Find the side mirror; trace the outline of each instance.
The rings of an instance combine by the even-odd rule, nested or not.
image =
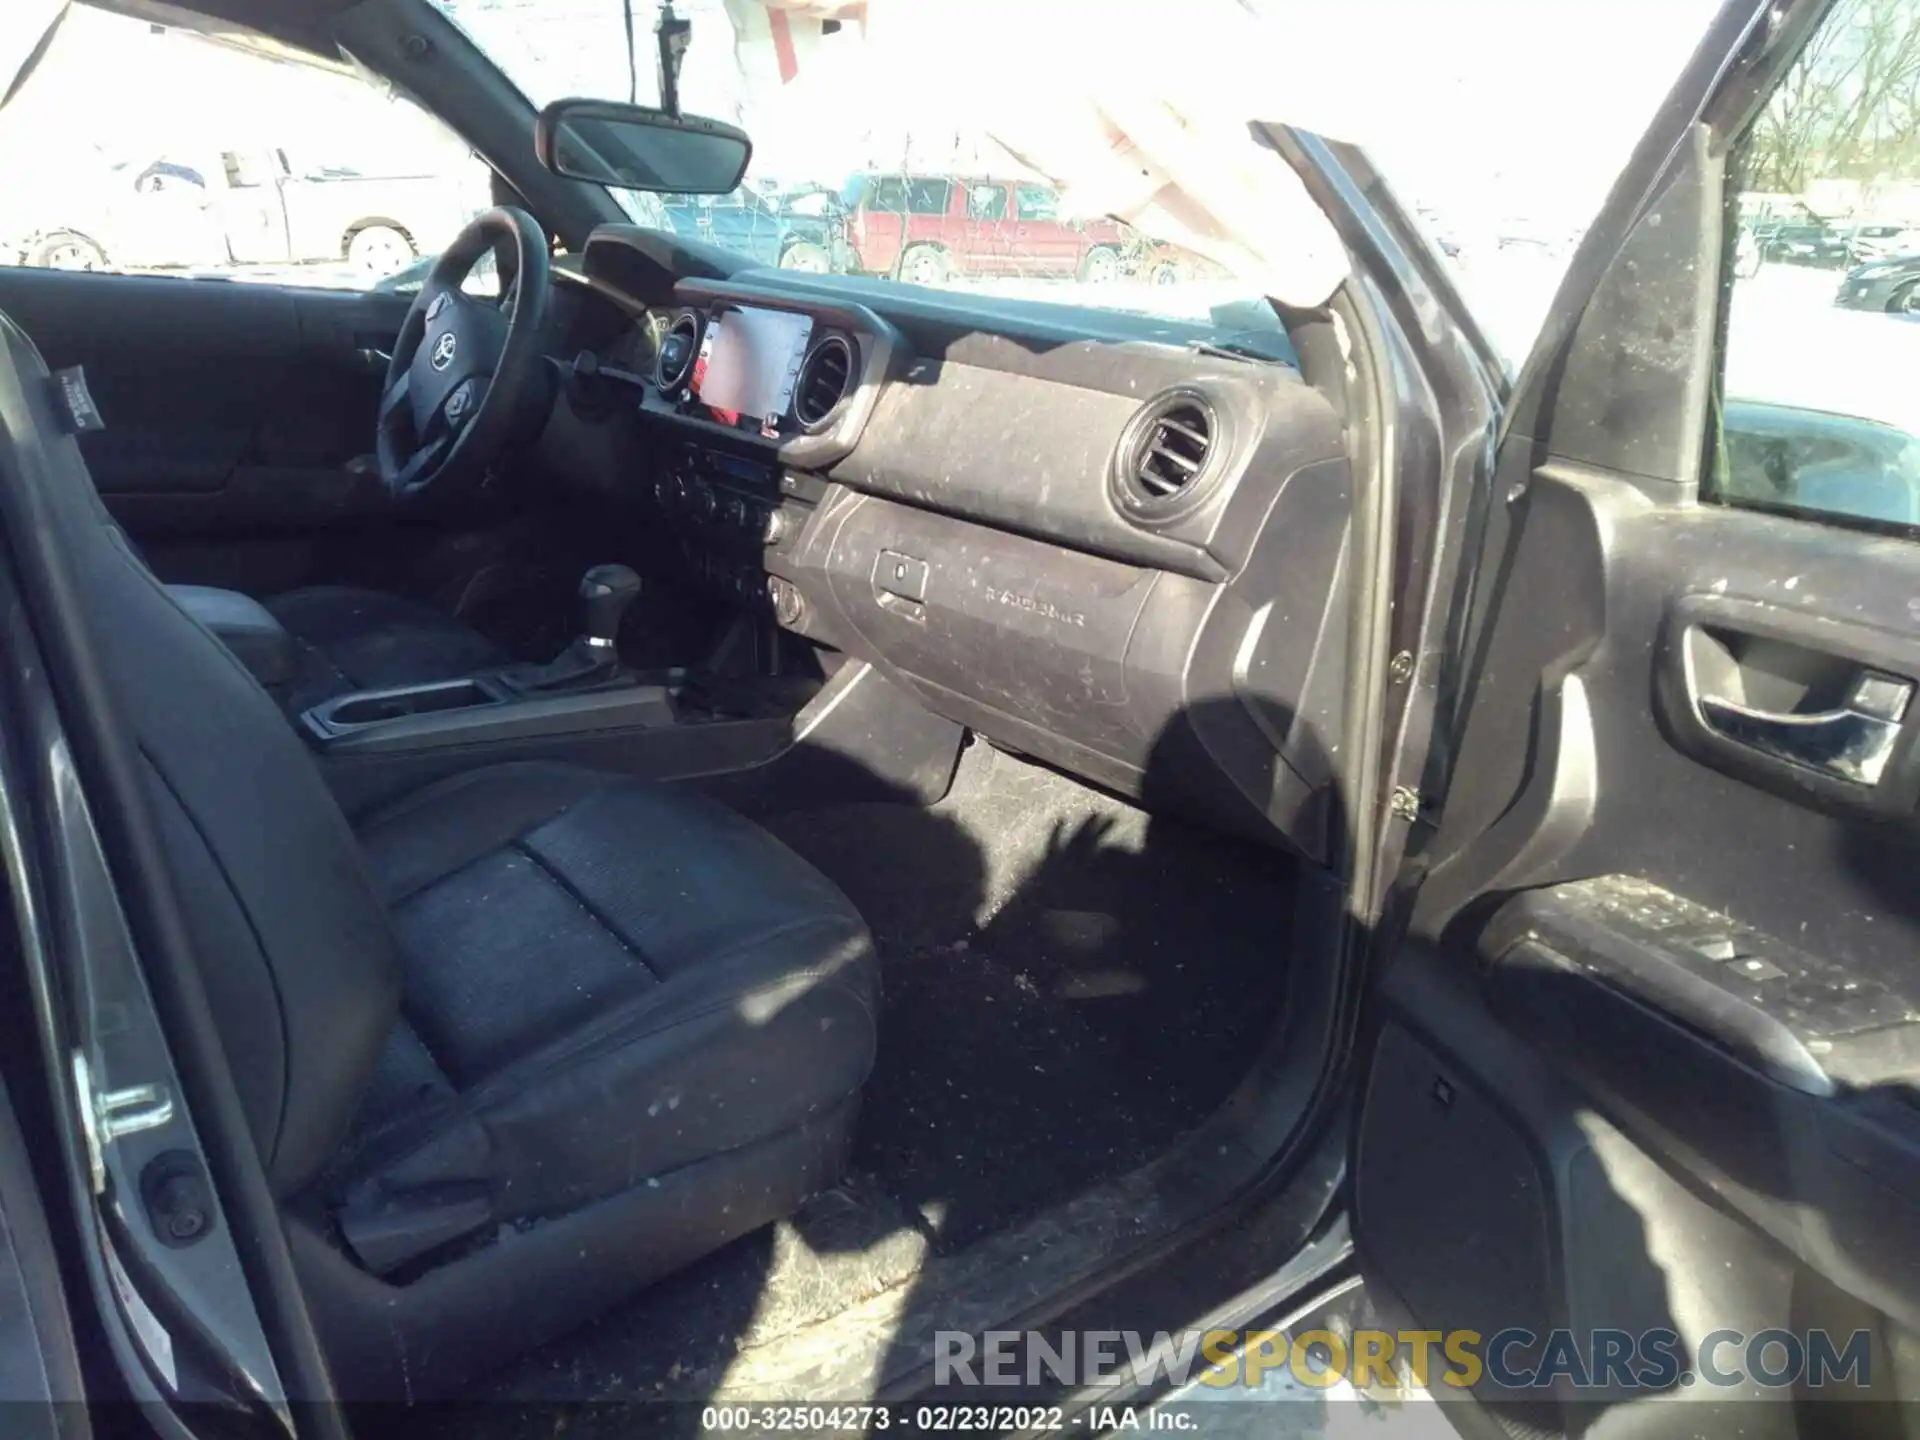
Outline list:
[[[630,190],[685,194],[725,194],[738,186],[751,158],[752,146],[746,132],[722,122],[614,102],[564,98],[548,105],[538,116],[535,131],[536,157],[545,168],[558,175]]]

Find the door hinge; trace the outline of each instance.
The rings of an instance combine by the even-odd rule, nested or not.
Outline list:
[[[1421,799],[1419,792],[1411,787],[1400,786],[1393,789],[1389,807],[1394,818],[1409,821],[1417,820],[1419,814]]]
[[[76,1101],[85,1142],[93,1194],[105,1193],[105,1147],[121,1137],[158,1128],[172,1121],[174,1109],[171,1095],[163,1085],[144,1084],[107,1091],[96,1090],[84,1052],[75,1049],[72,1059]]]

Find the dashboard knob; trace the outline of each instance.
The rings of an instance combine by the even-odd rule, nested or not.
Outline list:
[[[762,543],[769,545],[777,544],[786,536],[788,528],[787,516],[777,508],[760,511],[758,529]]]
[[[711,521],[715,517],[718,507],[718,501],[711,487],[703,480],[696,479],[689,484],[688,489],[689,507],[696,520]]]
[[[784,626],[795,626],[804,618],[806,606],[799,589],[779,576],[769,576],[767,582],[767,592],[777,621]]]

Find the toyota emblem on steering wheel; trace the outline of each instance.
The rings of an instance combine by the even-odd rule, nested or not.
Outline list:
[[[451,363],[457,350],[457,340],[455,334],[449,331],[438,337],[433,346],[431,354],[431,366],[436,371],[445,371]]]

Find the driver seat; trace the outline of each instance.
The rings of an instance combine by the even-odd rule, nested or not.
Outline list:
[[[375,428],[374,447],[381,478],[397,500],[448,493],[449,487],[476,484],[485,474],[485,464],[539,413],[543,420],[550,391],[543,346],[549,300],[548,237],[537,221],[520,209],[500,206],[473,218],[444,250],[423,282],[394,343]],[[347,690],[426,684],[503,666],[511,659],[469,627],[418,602],[359,588],[325,587],[292,592],[267,606],[294,639],[299,652],[286,706],[294,713]],[[489,252],[511,266],[512,319],[490,305],[474,305],[461,295],[458,284]]]
[[[286,688],[285,709],[293,715],[340,694],[449,680],[508,666],[514,658],[458,619],[418,600],[358,587],[327,585],[298,589],[267,600],[264,605],[292,637],[296,652],[294,673]]]
[[[141,954],[198,981],[220,1054],[211,1058],[280,1213],[298,1277],[341,1400],[445,1395],[480,1370],[557,1336],[665,1274],[786,1214],[840,1176],[876,1043],[877,976],[873,943],[860,916],[832,884],[763,829],[698,794],[572,766],[531,762],[468,770],[351,821],[337,806],[311,755],[251,673],[156,580],[106,513],[76,444],[57,422],[49,373],[24,333],[0,315],[0,525],[97,814],[112,815],[116,866]],[[144,1144],[197,1147],[183,1112]]]

